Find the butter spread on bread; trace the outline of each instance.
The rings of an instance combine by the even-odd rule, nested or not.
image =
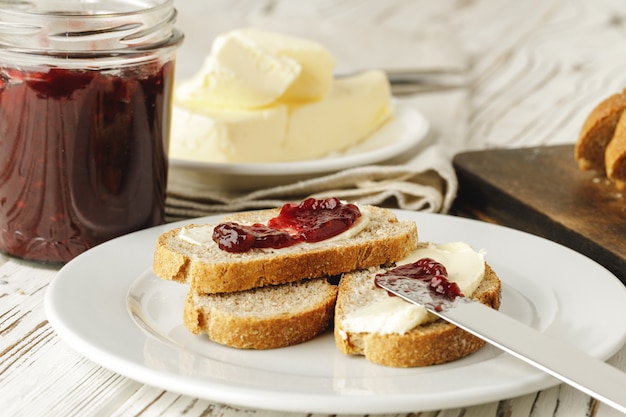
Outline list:
[[[435,318],[432,314],[428,313],[425,308],[407,302],[397,297],[391,297],[382,289],[374,292],[372,301],[346,315],[343,320],[342,331],[343,337],[347,337],[347,332],[367,332],[385,334],[394,333],[403,334],[416,327]],[[456,283],[463,294],[472,294],[484,277],[485,267],[484,251],[475,251],[469,244],[462,242],[453,242],[442,244],[427,243],[396,264],[400,265],[411,263],[423,258],[430,258],[446,266],[449,280]]]
[[[369,221],[359,233],[352,237],[335,241],[327,240],[305,245],[296,245],[273,251],[255,250],[242,253],[231,253],[220,249],[214,241],[200,246],[180,238],[181,228],[174,228],[160,235],[157,240],[152,269],[161,278],[190,284],[190,290],[198,294],[240,291],[270,285],[282,284],[308,278],[337,275],[346,272],[395,262],[407,256],[417,246],[418,236],[415,221],[399,221],[394,211],[374,206],[360,206],[368,212]],[[278,215],[280,208],[233,214],[226,217],[222,221],[231,221],[244,224],[257,223],[265,224],[268,220]],[[185,229],[205,228],[207,225],[186,225]]]
[[[181,227],[179,234],[179,238],[195,245],[204,245],[211,244],[212,240],[213,232],[215,225],[205,225],[191,228]],[[361,215],[352,226],[343,232],[337,235],[324,240],[324,242],[329,242],[343,240],[353,238],[366,228],[369,222],[370,222],[369,211],[366,206],[358,205]],[[267,252],[277,251],[281,249],[265,248],[261,248],[260,250]],[[301,242],[296,245],[310,245],[316,243]],[[249,222],[245,224],[247,225],[253,224]]]
[[[427,314],[423,314],[421,319],[407,307],[391,319],[390,329],[385,327],[368,329],[366,321],[374,321],[374,310],[366,320],[357,320],[363,327],[350,328],[346,326],[347,319],[360,313],[354,313],[380,301],[390,299],[386,291],[376,286],[375,279],[378,274],[383,274],[395,267],[374,267],[366,270],[354,271],[343,275],[339,285],[339,291],[335,309],[334,328],[334,335],[336,346],[342,353],[352,355],[363,355],[369,362],[392,367],[407,367],[428,366],[456,360],[475,352],[486,344],[483,340],[467,332],[440,318],[429,319]],[[468,279],[469,284],[464,295],[495,309],[499,309],[501,301],[501,282],[491,267],[483,261],[484,269],[481,276],[481,268],[477,264],[483,256],[483,252],[476,252],[468,267],[473,271],[467,274],[477,279]],[[452,281],[458,275],[454,272],[447,277]],[[378,306],[383,310],[389,307],[386,302]],[[448,263],[445,267],[453,271],[456,267]],[[423,319],[420,325],[413,325]],[[407,322],[407,317],[415,322]]]

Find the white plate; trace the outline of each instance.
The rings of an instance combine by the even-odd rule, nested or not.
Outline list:
[[[185,286],[157,279],[150,271],[153,248],[158,235],[176,224],[170,224],[128,235],[97,246],[63,267],[48,289],[46,296],[46,311],[50,323],[62,338],[84,356],[105,367],[143,383],[205,399],[247,407],[297,412],[342,413],[391,413],[467,406],[517,396],[555,385],[558,381],[509,355],[489,346],[466,358],[448,364],[418,369],[394,369],[371,364],[361,357],[347,357],[337,351],[330,332],[298,346],[266,351],[243,351],[220,346],[184,330],[181,317]],[[626,288],[609,272],[590,259],[550,241],[500,226],[443,215],[398,211],[398,217],[417,221],[421,240],[440,242],[462,240],[487,251],[487,259],[503,281],[502,311],[546,333],[564,340],[596,357],[607,359],[626,342]],[[215,216],[194,221],[218,221]]]
[[[361,143],[341,152],[337,152],[323,158],[293,162],[273,163],[214,163],[190,161],[170,158],[170,173],[175,180],[196,182],[201,185],[219,187],[254,189],[269,186],[276,186],[353,167],[384,162],[404,154],[420,143],[428,134],[430,125],[428,121],[418,110],[396,102],[394,117]]]

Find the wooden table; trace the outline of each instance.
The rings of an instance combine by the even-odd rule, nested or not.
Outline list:
[[[367,23],[409,30],[426,23],[445,24],[457,34],[468,54],[470,73],[467,131],[463,149],[509,148],[540,145],[573,143],[586,114],[597,101],[623,87],[626,71],[626,13],[620,0],[532,0],[521,2],[510,0],[478,0],[474,2],[413,0],[355,0],[303,2],[272,0],[211,0],[213,13],[227,18],[252,14],[283,15],[324,19],[329,21]],[[243,410],[165,391],[135,382],[98,366],[79,355],[56,335],[47,322],[42,305],[46,288],[55,275],[56,269],[32,265],[0,255],[0,415],[15,416],[153,416],[297,416],[306,414]],[[474,407],[410,414],[428,416],[612,416],[620,414],[570,387],[561,385],[541,392]],[[608,362],[626,371],[626,351],[626,346]],[[185,5],[182,0],[178,6],[184,19]]]

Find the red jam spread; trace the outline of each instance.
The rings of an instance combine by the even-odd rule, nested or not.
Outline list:
[[[126,69],[117,69],[115,74],[103,71],[54,68],[28,71],[0,66],[0,209],[0,250],[14,256],[43,262],[64,263],[91,247],[121,234],[162,223],[164,214],[164,193],[167,174],[167,133],[169,129],[169,96],[173,79],[173,62],[163,64],[149,63]]]
[[[285,204],[277,217],[270,219],[266,225],[257,223],[252,225],[243,225],[232,222],[221,223],[214,228],[213,239],[222,250],[235,253],[242,253],[254,248],[271,248],[278,249],[294,245],[303,242],[313,243],[328,239],[338,235],[349,229],[358,219],[361,215],[359,208],[353,204],[344,204],[336,198],[318,200],[313,198],[309,198],[298,204]]]
[[[423,258],[413,263],[405,264],[389,270],[383,274],[376,276],[385,276],[389,278],[408,278],[417,279],[427,282],[430,291],[449,300],[453,300],[457,297],[464,297],[456,283],[448,280],[448,274],[444,265],[430,258]]]

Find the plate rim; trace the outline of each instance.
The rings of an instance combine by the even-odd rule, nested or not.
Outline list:
[[[140,236],[156,235],[177,225],[205,219],[214,219],[218,216],[210,216],[181,221],[133,233],[105,243],[83,254],[62,268],[46,290],[45,303],[46,316],[54,330],[71,346],[82,355],[105,367],[125,376],[149,385],[213,401],[218,401],[240,406],[296,412],[340,412],[344,413],[367,412],[409,412],[423,406],[415,404],[409,396],[390,396],[380,399],[375,396],[361,397],[317,395],[309,393],[281,393],[283,404],[277,404],[274,396],[258,395],[259,388],[230,386],[222,381],[208,381],[204,386],[191,381],[176,373],[159,371],[137,361],[119,357],[95,344],[93,340],[87,340],[70,323],[66,323],[59,305],[59,288],[77,278],[66,272],[79,262],[83,262],[96,254],[111,249],[114,253],[116,244],[121,239],[133,240]],[[497,392],[480,396],[480,400],[467,395],[451,400],[445,395],[446,408],[468,406],[515,396],[547,388],[560,383],[555,379],[538,371],[529,373],[522,384],[512,381]],[[613,280],[612,284],[623,285],[614,275],[594,261],[564,246],[530,234],[502,226],[441,214],[395,210],[400,218],[408,217],[416,221],[427,221],[435,216],[444,217],[443,221],[479,223],[490,230],[494,227],[546,241],[550,244],[565,249],[603,269],[607,274],[605,278]],[[626,341],[626,332],[600,351],[593,355],[605,359],[616,352]],[[136,336],[143,340],[148,337],[134,322],[126,311],[126,290],[123,299],[118,308],[124,308],[125,317],[130,323]],[[127,290],[137,277],[127,279]],[[207,396],[207,385],[217,391]],[[426,404],[424,411],[432,408]],[[186,386],[181,391],[181,382]]]
[[[360,153],[289,162],[267,163],[227,163],[192,161],[173,158],[169,158],[170,169],[181,170],[198,171],[207,174],[238,176],[261,175],[265,176],[306,175],[334,172],[357,166],[384,162],[400,155],[423,141],[428,135],[431,130],[431,124],[424,114],[416,108],[403,103],[394,103],[394,113],[393,118],[377,129],[372,135],[380,134],[381,130],[392,127],[389,123],[402,123],[414,130],[405,132],[404,136],[389,145]]]

